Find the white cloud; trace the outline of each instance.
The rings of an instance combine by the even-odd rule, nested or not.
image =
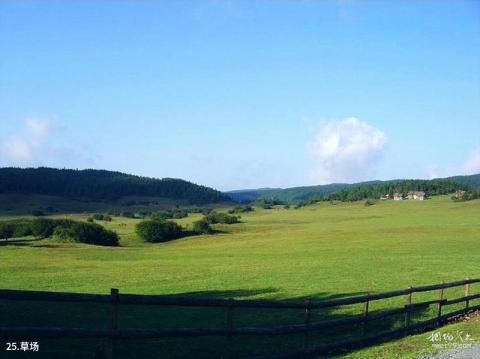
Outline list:
[[[59,128],[54,121],[48,118],[30,117],[25,120],[23,131],[19,134],[10,136],[3,141],[0,146],[0,156],[2,165],[26,166],[35,165],[44,165],[52,160],[68,158],[72,156],[71,150],[53,145],[55,138],[52,138]]]
[[[29,141],[32,146],[40,146],[48,136],[52,134],[57,128],[52,120],[35,117],[31,117],[26,119],[26,130]]]
[[[324,125],[315,136],[313,143],[309,144],[310,151],[315,159],[315,166],[312,170],[311,174],[311,178],[315,183],[322,184],[337,182],[353,182],[373,178],[372,171],[376,163],[380,157],[387,141],[386,137],[382,131],[354,117],[350,117],[337,122],[331,122]]]
[[[467,175],[476,174],[480,173],[480,149],[476,149],[471,155],[463,164],[461,169],[462,173],[463,174]]]
[[[1,152],[4,156],[15,162],[26,162],[30,160],[32,156],[32,150],[30,145],[23,138],[16,136],[12,136],[5,141],[2,145]]]

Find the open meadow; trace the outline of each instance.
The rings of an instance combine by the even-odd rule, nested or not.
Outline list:
[[[83,244],[59,243],[51,239],[40,240],[30,237],[1,242],[0,281],[2,288],[95,293],[109,293],[110,287],[118,288],[121,293],[177,294],[208,298],[267,299],[307,299],[318,300],[358,294],[392,290],[479,276],[480,250],[480,201],[454,202],[444,195],[424,201],[381,201],[367,207],[364,202],[344,203],[323,202],[297,209],[274,208],[270,210],[260,209],[241,215],[241,223],[230,225],[216,225],[217,234],[194,236],[158,244],[143,243],[135,233],[135,224],[141,220],[116,217],[110,222],[99,222],[107,228],[117,231],[120,237],[120,247],[103,247]],[[220,312],[215,314],[196,311],[159,311],[154,315],[141,308],[136,312],[130,307],[124,314],[124,324],[130,326],[180,325],[195,322],[199,325],[222,325],[225,316]],[[302,321],[302,313],[260,314],[251,312],[237,319],[244,324]],[[77,313],[70,313],[70,317],[93,324],[96,319],[88,318],[79,308]],[[318,313],[319,316],[358,313],[359,307],[352,306],[342,312]],[[208,340],[204,339],[198,351],[208,357],[212,354]],[[191,214],[177,222],[186,227],[202,215]],[[65,214],[58,217],[86,220],[87,214]],[[185,354],[178,343],[174,352]],[[50,311],[42,307],[45,317],[39,321],[45,320]],[[462,293],[446,290],[446,296]],[[419,294],[414,300],[426,299],[426,295]],[[101,326],[105,326],[104,319],[98,319]],[[62,310],[61,305],[50,310]]]

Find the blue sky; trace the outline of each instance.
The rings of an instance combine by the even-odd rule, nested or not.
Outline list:
[[[48,166],[74,168],[104,168],[149,176],[182,178],[224,190],[261,187],[282,187],[337,182],[414,177],[423,178],[480,172],[480,2],[471,1],[142,1],[0,1],[0,166]]]

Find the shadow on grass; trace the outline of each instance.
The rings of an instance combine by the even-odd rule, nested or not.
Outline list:
[[[31,238],[27,239],[23,238],[16,239],[18,238],[10,238],[12,239],[4,240],[0,240],[0,247],[3,246],[31,246],[37,242],[38,241],[42,240],[42,238]]]
[[[302,348],[306,344],[313,347],[359,337],[362,329],[359,324],[327,328],[307,334],[270,335],[256,336],[233,336],[230,341],[224,336],[116,340],[115,358],[244,358],[283,353]],[[97,329],[108,329],[111,307],[107,304],[101,304],[0,300],[0,326],[7,327],[25,326],[56,327],[71,327]],[[225,308],[133,305],[119,305],[119,328],[224,328],[227,324],[229,311]],[[106,340],[102,339],[75,340],[69,339],[3,338],[7,341],[20,340],[40,341],[41,353],[34,353],[36,358],[83,358],[104,357]],[[237,327],[268,327],[295,324],[304,324],[305,313],[303,309],[234,308],[233,325]],[[261,288],[257,289],[244,289],[196,291],[165,295],[166,297],[177,296],[208,299],[251,299],[259,297],[274,297],[280,290],[276,288]],[[361,312],[362,308],[360,304],[336,308],[314,309],[311,313],[311,322],[344,318],[357,317]],[[368,335],[402,326],[404,318],[403,314],[368,323]],[[310,295],[278,300],[282,302],[312,300],[316,301],[342,298],[364,294],[360,292],[344,293],[332,293],[323,292]],[[326,353],[323,357],[330,357],[338,354],[338,352]]]

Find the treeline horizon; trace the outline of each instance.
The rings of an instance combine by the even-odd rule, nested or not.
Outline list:
[[[357,201],[367,199],[378,199],[387,195],[392,199],[394,193],[401,193],[405,195],[412,191],[421,191],[425,192],[427,196],[452,194],[458,191],[467,191],[473,188],[466,184],[460,183],[450,180],[441,179],[423,180],[396,180],[373,183],[365,183],[356,185],[352,185],[337,192],[329,194],[328,196],[317,198],[320,200],[336,200],[348,202],[353,201]]]
[[[32,168],[2,167],[0,171],[0,193],[18,193],[60,196],[68,198],[75,198],[115,200],[128,196],[147,196],[177,199],[199,204],[231,201],[229,197],[217,190],[180,179],[168,178],[159,179],[132,175],[114,171],[90,169],[77,170],[73,169],[60,169],[44,167]]]

